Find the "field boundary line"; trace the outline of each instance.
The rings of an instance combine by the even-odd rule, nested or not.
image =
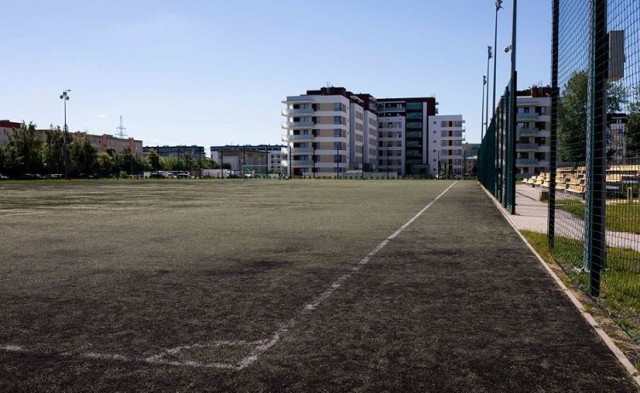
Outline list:
[[[518,235],[536,257],[548,273],[560,288],[563,293],[567,296],[585,320],[599,336],[636,383],[640,388],[640,375],[637,370],[626,356],[592,316],[585,311],[585,307],[581,302],[564,283],[545,261],[541,256],[522,234],[510,217],[511,216],[495,198],[483,186],[482,188],[491,199],[498,209]]]
[[[455,181],[421,210],[404,224],[379,244],[346,273],[341,276],[331,284],[319,295],[310,302],[305,305],[297,315],[281,325],[269,338],[259,345],[236,365],[239,370],[244,369],[256,361],[261,356],[277,343],[286,333],[298,323],[301,318],[312,312],[331,296],[346,281],[350,278],[365,265],[392,240],[395,238],[424,213],[429,208],[454,186],[459,182]]]
[[[188,360],[182,361],[166,360],[161,358],[168,353],[158,355],[154,355],[147,357],[140,357],[128,356],[119,354],[91,352],[79,353],[68,351],[48,351],[31,349],[16,345],[1,345],[0,350],[8,352],[30,354],[41,356],[53,356],[70,358],[71,357],[76,357],[88,359],[109,360],[109,361],[134,362],[145,363],[155,365],[192,367],[197,368],[214,368],[237,369],[239,368],[232,364],[219,362],[209,363]]]

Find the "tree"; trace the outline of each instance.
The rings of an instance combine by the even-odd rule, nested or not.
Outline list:
[[[90,140],[86,134],[77,134],[72,141],[70,154],[71,162],[71,173],[75,176],[87,176],[92,175],[97,168],[97,149],[92,145]]]
[[[586,71],[577,71],[568,80],[558,101],[558,119],[557,136],[558,144],[557,148],[559,160],[563,162],[583,162],[586,158],[586,154],[587,106],[587,97],[588,81]]]
[[[64,164],[63,162],[64,158],[64,135],[60,128],[51,126],[50,129],[45,131],[46,140],[43,153],[44,166],[49,174],[59,174],[63,172]]]
[[[588,105],[588,75],[586,71],[575,71],[565,85],[562,93],[558,101],[558,119],[557,136],[558,144],[557,148],[559,160],[565,162],[584,162],[586,158],[587,123],[589,110]],[[621,112],[623,107],[628,101],[628,95],[624,85],[610,82],[607,86],[607,114]]]
[[[22,126],[9,135],[7,144],[5,148],[5,168],[10,175],[14,177],[22,177],[26,174],[36,174],[41,172],[42,168],[42,141],[36,134],[36,125],[32,123],[26,124],[22,122]]]
[[[640,85],[636,85],[633,90],[633,100],[629,104],[629,113],[625,127],[625,133],[626,155],[628,157],[640,156]]]
[[[179,161],[180,170],[190,171],[193,168],[194,164],[194,160],[191,152],[187,151],[188,152],[183,153],[180,158]]]
[[[98,153],[97,158],[98,171],[102,177],[109,177],[113,174],[114,164],[114,157],[106,151],[101,151],[103,152]]]
[[[150,149],[147,154],[146,158],[150,165],[153,171],[157,171],[160,170],[160,157],[156,150],[154,149]]]

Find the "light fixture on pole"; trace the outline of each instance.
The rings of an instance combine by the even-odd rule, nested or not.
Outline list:
[[[70,98],[68,94],[71,90],[66,88],[60,96],[60,99],[62,99],[64,104],[64,119],[63,142],[63,157],[64,175],[65,180],[68,178],[67,163],[67,135],[68,131],[67,124],[66,107],[66,103]]]

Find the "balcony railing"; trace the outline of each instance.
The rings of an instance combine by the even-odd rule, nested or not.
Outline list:
[[[291,150],[292,154],[312,154],[314,151],[315,150],[311,147],[293,147]]]
[[[540,130],[538,128],[534,128],[524,127],[518,130],[519,135],[522,136],[536,136],[539,134]]]
[[[283,109],[282,111],[282,115],[287,116],[304,115],[309,114],[313,114],[314,110],[311,108],[301,108],[297,109]]]
[[[309,128],[314,126],[316,124],[312,121],[300,121],[296,122],[285,122],[282,124],[282,128],[288,129],[303,128]]]
[[[312,141],[314,138],[315,137],[311,134],[307,135],[291,135],[287,136],[288,141]]]
[[[304,167],[311,166],[314,164],[313,161],[309,160],[292,160],[292,166],[299,167]]]
[[[521,151],[534,151],[538,150],[539,145],[535,143],[520,143],[516,144],[516,150]]]
[[[534,159],[516,159],[516,165],[525,166],[533,166],[538,165],[539,161],[540,160]]]
[[[517,119],[518,121],[523,120],[533,120],[537,119],[540,115],[534,112],[532,113],[519,113],[521,112],[517,113]]]

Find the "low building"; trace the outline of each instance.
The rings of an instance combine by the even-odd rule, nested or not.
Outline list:
[[[183,145],[175,146],[168,146],[143,146],[143,153],[146,154],[151,150],[155,150],[160,157],[180,159],[185,153],[190,153],[193,160],[196,161],[202,160],[206,158],[205,150],[203,146],[198,146],[194,145],[190,146]]]
[[[210,153],[211,159],[219,163],[228,164],[231,170],[235,172],[264,174],[271,173],[275,173],[279,174],[283,172],[283,162],[287,163],[287,151],[285,146],[281,145],[247,145],[241,146],[235,145],[226,145],[224,146],[210,146]]]

